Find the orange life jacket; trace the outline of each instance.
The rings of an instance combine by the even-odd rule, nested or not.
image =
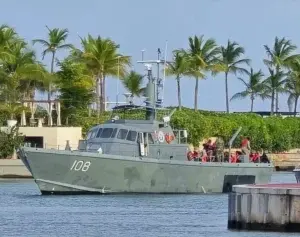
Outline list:
[[[237,155],[231,155],[230,162],[232,163],[236,163],[237,161]]]

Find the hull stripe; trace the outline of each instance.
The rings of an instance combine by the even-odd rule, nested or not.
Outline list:
[[[36,179],[36,181],[38,181],[51,184],[60,186],[70,188],[79,190],[84,191],[92,192],[107,193],[111,193],[111,191],[107,190],[106,191],[104,186],[102,189],[91,188],[75,185],[68,184],[54,181],[47,180],[41,179]],[[43,191],[45,190],[40,190]]]

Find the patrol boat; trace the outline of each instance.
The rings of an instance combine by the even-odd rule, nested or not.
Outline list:
[[[42,194],[73,194],[134,193],[167,193],[171,194],[204,193],[219,193],[231,191],[232,185],[241,184],[269,183],[274,165],[262,163],[251,163],[248,159],[244,159],[242,163],[214,162],[203,162],[189,161],[187,157],[189,146],[187,142],[187,130],[173,130],[170,124],[171,117],[174,111],[161,120],[157,120],[157,113],[159,109],[163,109],[158,100],[158,80],[152,74],[152,63],[146,64],[148,82],[145,90],[146,106],[136,106],[131,103],[114,107],[111,118],[103,124],[92,127],[89,131],[85,140],[81,140],[77,150],[58,150],[28,147],[24,146],[17,149],[17,154],[31,173],[39,189]],[[126,114],[130,110],[143,109],[145,116],[145,120],[139,120],[120,118],[122,112]]]

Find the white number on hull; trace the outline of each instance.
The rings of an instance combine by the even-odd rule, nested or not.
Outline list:
[[[75,160],[70,169],[71,170],[78,171],[80,170],[84,172],[88,171],[89,168],[91,164],[91,162],[87,161],[86,162],[79,160],[80,161]]]

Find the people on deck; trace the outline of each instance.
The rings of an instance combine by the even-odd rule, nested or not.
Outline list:
[[[259,152],[258,152],[254,151],[256,152],[251,152],[249,157],[251,162],[258,163],[259,163],[260,157],[260,156]]]
[[[211,139],[209,139],[204,145],[203,143],[203,147],[207,154],[209,161],[213,160],[212,159],[213,154],[214,146]]]
[[[265,152],[264,151],[261,157],[260,156],[260,161],[263,163],[270,163],[270,161],[267,156]]]
[[[220,137],[219,136],[216,140],[215,145],[215,153],[216,159],[214,159],[218,162],[220,162],[224,160],[224,140]]]
[[[251,148],[250,145],[250,138],[248,137],[246,137],[242,140],[241,149],[243,155],[248,155],[249,157]]]

